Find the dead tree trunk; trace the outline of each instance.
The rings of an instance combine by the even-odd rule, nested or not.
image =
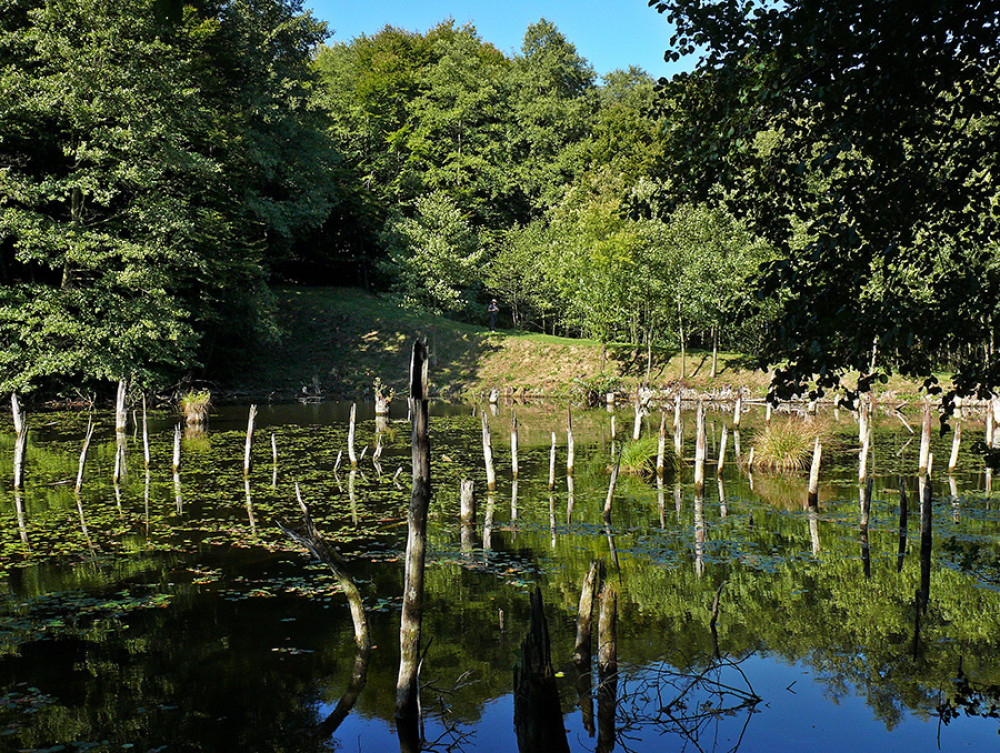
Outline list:
[[[116,432],[122,433],[126,431],[127,425],[126,394],[126,384],[125,380],[119,380],[116,401],[116,409],[115,413],[116,421]]]
[[[553,430],[551,434],[551,440],[550,463],[548,489],[550,492],[554,490],[555,484],[556,451],[556,443],[557,441],[556,434]]]
[[[487,489],[492,492],[496,490],[496,478],[493,455],[491,434],[485,412],[481,414],[482,436],[482,443],[487,482]]]
[[[514,672],[514,724],[517,736],[519,753],[569,753],[569,747],[560,707],[558,690],[552,665],[548,629],[544,614],[540,589],[536,588],[531,595],[531,601],[528,632],[522,645],[520,661]]]
[[[303,503],[297,482],[296,496],[303,514],[303,526],[301,530],[294,530],[278,523],[279,528],[294,540],[306,548],[319,560],[328,566],[348,601],[353,623],[357,652],[348,687],[333,711],[315,730],[317,738],[327,738],[333,734],[350,712],[366,683],[367,671],[371,648],[371,641],[368,621],[359,587],[347,570],[344,562],[334,550],[330,549],[314,525],[307,506]]]
[[[247,475],[250,473],[252,465],[252,447],[254,431],[254,425],[257,414],[257,405],[251,404],[248,419],[248,423],[246,435],[244,461],[244,474]]]
[[[358,462],[355,450],[356,418],[356,404],[352,404],[350,414],[348,436],[348,454],[349,460],[352,466],[356,466]]]
[[[818,504],[818,490],[819,474],[822,452],[822,446],[818,436],[814,443],[814,449],[810,473],[810,478],[808,490],[808,504],[811,506]]]
[[[85,466],[88,452],[94,429],[93,421],[89,419],[86,433],[80,457],[77,479],[74,492],[78,495],[81,491]]]
[[[580,667],[586,667],[589,672],[591,654],[593,609],[595,596],[599,593],[602,586],[605,574],[604,562],[600,560],[592,560],[582,588],[578,611],[576,643],[574,651],[574,661]]]
[[[617,668],[617,592],[605,581],[600,596],[598,664],[597,717],[598,738],[596,749],[599,753],[609,753],[614,749],[616,736],[615,723],[618,681]]]
[[[519,471],[518,464],[518,428],[516,415],[512,411],[511,426],[511,461],[512,479],[517,480]]]
[[[697,406],[696,423],[696,442],[695,465],[695,477],[694,475],[696,493],[701,494],[704,490],[704,475],[707,447],[704,404],[700,399]]]
[[[400,632],[400,664],[397,685],[395,719],[402,749],[419,750],[419,703],[418,668],[422,618],[428,508],[431,498],[430,455],[428,431],[429,407],[427,388],[427,353],[425,344],[417,340],[413,345],[410,370],[410,409],[412,420],[412,488],[408,516],[408,532]]]
[[[928,471],[930,449],[931,427],[931,412],[929,403],[925,403],[922,412],[922,422],[918,473],[925,475]]]
[[[146,402],[145,396],[143,394],[142,401],[142,435],[143,441],[144,463],[146,469],[148,470],[151,461],[149,438]]]
[[[568,408],[567,451],[567,473],[568,477],[572,477],[574,473],[575,459],[575,445],[573,432],[571,408]]]

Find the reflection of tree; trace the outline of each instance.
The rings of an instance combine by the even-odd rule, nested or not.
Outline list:
[[[746,657],[737,661],[726,659],[712,660],[700,673],[682,672],[663,664],[640,669],[630,676],[621,671],[622,693],[618,703],[618,741],[624,750],[629,751],[632,733],[642,730],[643,736],[648,736],[651,726],[663,734],[676,735],[685,739],[699,751],[704,750],[703,741],[708,740],[708,748],[714,750],[719,736],[719,727],[726,720],[745,716],[736,742],[728,751],[738,751],[752,714],[762,699],[756,694],[741,666]]]
[[[372,645],[368,619],[357,583],[345,568],[345,564],[338,554],[329,548],[316,528],[296,484],[296,495],[303,514],[303,525],[301,530],[294,530],[278,524],[287,535],[306,548],[330,569],[349,603],[357,647],[357,651],[348,687],[332,713],[316,727],[316,735],[320,738],[327,738],[334,733],[353,708],[366,683],[369,659]]]
[[[949,694],[937,705],[936,711],[942,724],[947,725],[961,716],[1000,719],[1000,685],[975,682],[965,675],[960,658],[957,675]]]

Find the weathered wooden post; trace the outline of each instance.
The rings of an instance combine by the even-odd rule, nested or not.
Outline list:
[[[950,474],[954,472],[956,468],[959,454],[961,441],[962,421],[960,418],[955,418],[953,430],[953,439],[948,467],[948,473]]]
[[[665,413],[661,413],[661,421],[659,429],[657,450],[656,471],[657,477],[661,485],[665,469],[666,424],[665,423]]]
[[[121,433],[125,432],[127,428],[127,420],[128,418],[126,406],[126,384],[125,380],[120,380],[118,384],[115,415],[116,419],[116,432]]]
[[[621,458],[622,450],[619,450],[617,459],[612,471],[605,503],[603,510],[603,516],[605,523],[610,523],[611,517],[613,497],[620,469]]]
[[[491,434],[487,419],[486,414],[482,412],[481,416],[483,452],[486,474],[488,491],[496,491],[496,476],[495,472],[492,445]]]
[[[181,458],[181,441],[182,431],[181,426],[178,422],[175,427],[173,446],[172,463],[172,468],[175,474],[179,470]]]
[[[78,473],[75,488],[74,490],[76,494],[80,493],[82,487],[85,464],[94,429],[93,420],[89,418],[85,437],[79,461]]]
[[[931,412],[929,403],[925,402],[922,409],[922,422],[919,457],[919,474],[926,474],[928,469],[930,448],[931,428]]]
[[[149,437],[147,413],[146,401],[145,394],[142,397],[142,433],[144,460],[145,469],[149,469],[151,458]]]
[[[461,549],[464,553],[471,551],[475,531],[476,517],[476,506],[474,492],[474,482],[470,480],[461,480],[460,485],[460,529]]]
[[[681,412],[681,401],[679,392],[675,404],[674,420],[673,424],[674,432],[674,452],[679,461],[683,459],[683,418]]]
[[[245,444],[244,463],[244,474],[247,475],[250,473],[252,465],[252,447],[254,431],[254,425],[258,410],[256,404],[251,404],[249,413]]]
[[[576,640],[574,651],[574,662],[579,666],[589,668],[591,656],[592,626],[593,608],[595,596],[600,592],[605,575],[605,567],[602,560],[592,560],[581,590],[581,594],[578,611]]]
[[[24,430],[24,424],[18,398],[16,393],[12,393],[11,398],[13,424],[16,436],[22,434]]]
[[[634,442],[639,440],[641,433],[641,422],[643,410],[637,393],[634,407],[635,413],[632,438]]]
[[[475,526],[476,514],[476,507],[474,491],[474,481],[470,480],[462,480],[460,483],[460,520],[463,525]]]
[[[516,415],[512,410],[511,417],[511,431],[510,435],[511,439],[511,463],[512,477],[515,481],[518,477],[519,470],[518,461],[518,446],[519,442],[518,433],[518,427]]]
[[[550,492],[554,490],[555,486],[556,449],[556,443],[557,441],[556,434],[553,430],[551,434],[550,464],[548,489]]]
[[[868,476],[867,464],[872,436],[871,423],[871,407],[869,402],[862,397],[860,401],[858,414],[860,447],[858,477],[859,484],[864,484]]]
[[[808,505],[818,504],[818,486],[822,449],[821,443],[819,437],[817,436],[814,443],[814,448],[810,473],[810,478],[808,492]]]
[[[427,385],[427,353],[425,344],[417,340],[412,347],[410,371],[410,411],[412,419],[412,486],[408,517],[408,527],[400,633],[400,663],[397,684],[395,719],[402,749],[417,751],[420,747],[419,718],[419,658],[422,618],[427,529],[427,514],[431,497],[430,454],[428,426],[429,420],[429,406]]]
[[[15,492],[19,491],[23,489],[24,467],[26,458],[27,442],[29,432],[26,420],[21,419],[19,423],[21,427],[21,431],[16,434],[13,455],[13,488]]]
[[[724,466],[727,441],[727,426],[723,424],[721,433],[720,446],[717,468],[717,476],[721,477],[722,475]]]
[[[740,427],[742,414],[742,392],[738,392],[736,398],[733,411],[733,429],[738,431]]]
[[[768,399],[765,404],[765,422],[767,426],[771,423],[772,413],[772,409],[773,407],[771,401]]]
[[[567,416],[568,414],[567,443],[567,476],[572,477],[574,473],[575,457],[575,445],[573,432],[571,407],[568,407]]]
[[[356,420],[356,404],[352,403],[349,420],[348,443],[348,457],[352,466],[357,466],[358,462],[357,456],[355,450]]]
[[[483,540],[484,560],[488,559],[486,554],[492,550],[492,535],[496,505],[496,492],[488,492],[486,506],[484,514],[483,533]]]
[[[695,484],[696,494],[702,494],[704,490],[704,476],[707,447],[707,443],[705,419],[705,412],[703,400],[698,401],[696,416],[696,442],[695,465]]]

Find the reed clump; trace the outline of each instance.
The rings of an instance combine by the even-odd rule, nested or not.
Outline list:
[[[620,472],[632,475],[646,477],[655,477],[658,451],[658,438],[654,436],[645,436],[637,440],[625,442],[622,449]],[[664,474],[669,475],[675,471],[676,458],[672,452],[664,452]]]
[[[189,390],[180,396],[178,403],[187,424],[192,425],[199,425],[206,422],[211,405],[211,393],[207,390]]]
[[[827,443],[832,435],[832,426],[828,420],[817,417],[789,417],[775,419],[756,435],[754,446],[754,458],[752,470],[775,473],[793,473],[803,471],[810,466],[815,441],[818,437],[821,443]]]

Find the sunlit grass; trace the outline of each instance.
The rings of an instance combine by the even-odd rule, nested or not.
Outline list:
[[[805,418],[791,417],[785,418],[779,417],[774,419],[757,435],[754,446],[754,470],[779,473],[791,473],[801,471],[809,466],[816,438],[823,442],[831,436],[832,428],[826,419],[815,417]]]

